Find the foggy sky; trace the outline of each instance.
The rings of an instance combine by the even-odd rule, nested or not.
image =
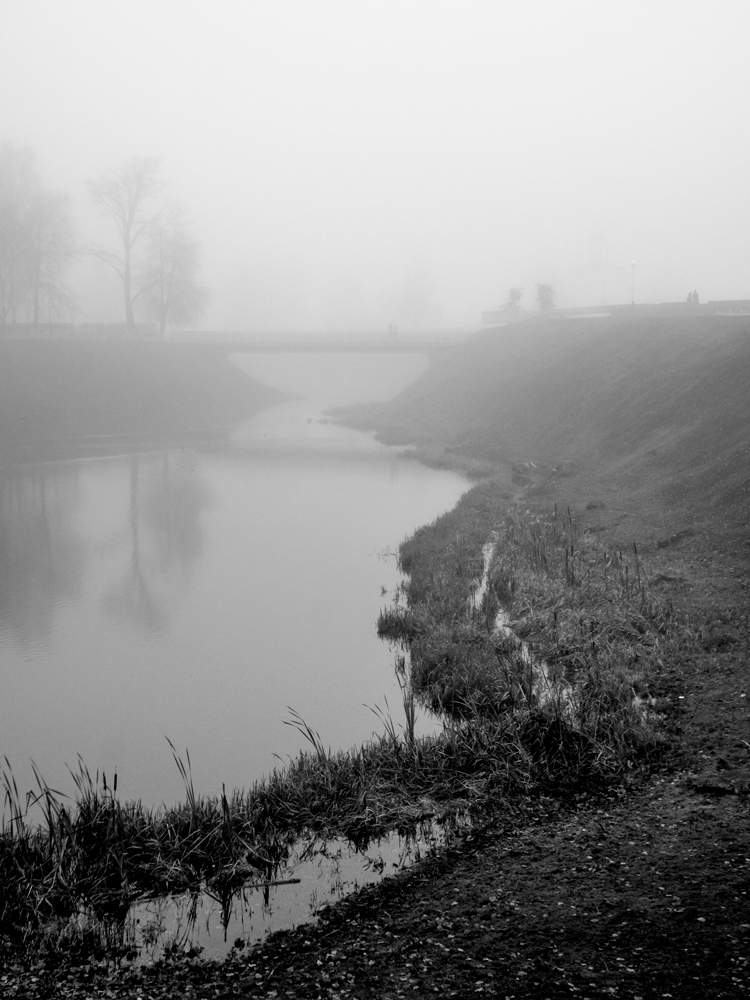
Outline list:
[[[186,204],[203,248],[203,278],[213,296],[204,327],[231,329],[292,329],[478,326],[480,310],[498,307],[513,284],[525,287],[523,306],[532,307],[536,282],[553,283],[561,306],[630,301],[631,261],[635,261],[637,301],[683,300],[693,287],[707,298],[750,297],[750,59],[750,5],[744,0],[501,2],[410,0],[365,2],[194,0],[103,3],[99,0],[0,0],[0,139],[33,147],[45,186],[68,191],[79,237],[84,241],[106,234],[87,197],[86,181],[134,157],[157,157],[174,196]],[[103,265],[90,259],[74,275],[84,320],[122,320],[118,291]]]

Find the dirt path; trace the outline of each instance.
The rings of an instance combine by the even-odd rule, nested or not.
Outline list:
[[[688,790],[681,779],[663,779],[619,803],[583,811],[551,826],[542,824],[501,840],[480,840],[469,849],[428,865],[379,894],[365,894],[317,932],[294,970],[271,972],[286,960],[282,941],[258,957],[257,969],[279,995],[376,997],[493,995],[504,997],[610,996],[627,997],[740,997],[750,995],[750,840],[746,804],[734,795],[711,800]],[[264,985],[246,995],[268,996]]]

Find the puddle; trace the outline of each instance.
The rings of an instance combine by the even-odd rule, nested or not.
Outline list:
[[[575,719],[576,706],[572,686],[566,681],[553,673],[546,661],[533,657],[529,645],[518,637],[510,626],[511,619],[507,611],[501,607],[497,612],[494,623],[494,635],[503,637],[517,654],[520,663],[530,680],[529,692],[534,704],[540,707],[554,706],[560,716],[571,722]],[[492,532],[489,539],[482,548],[483,568],[481,580],[477,581],[469,602],[473,610],[480,609],[489,585],[489,573],[498,542],[497,532]]]
[[[237,890],[225,902],[205,892],[143,901],[132,906],[124,928],[125,942],[137,951],[136,965],[152,962],[171,952],[188,953],[197,952],[205,959],[222,959],[234,947],[241,949],[259,942],[272,932],[315,922],[322,907],[338,901],[361,887],[378,882],[389,875],[408,867],[445,844],[457,831],[469,829],[469,818],[459,818],[451,823],[449,832],[435,822],[423,823],[415,836],[404,837],[394,834],[359,853],[348,842],[336,841],[323,845],[319,842],[298,849],[276,877],[277,884]]]
[[[529,680],[528,691],[533,704],[540,707],[553,707],[559,717],[575,727],[578,720],[579,705],[576,691],[572,684],[555,672],[545,660],[533,656],[528,644],[517,636],[511,626],[512,622],[508,611],[500,607],[494,621],[494,635],[504,638],[516,655]],[[498,543],[498,534],[493,531],[482,549],[483,563],[482,578],[475,582],[469,601],[470,608],[476,611],[480,609],[489,585],[489,574]],[[656,703],[654,698],[642,698],[633,691],[631,706],[644,723],[652,713]]]

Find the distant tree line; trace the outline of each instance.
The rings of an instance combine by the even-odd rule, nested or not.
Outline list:
[[[96,257],[116,272],[122,285],[125,327],[135,333],[138,319],[155,321],[163,338],[169,323],[188,324],[198,319],[205,309],[208,293],[199,283],[199,250],[184,207],[162,196],[164,188],[155,159],[135,159],[89,183],[91,199],[113,226],[112,242],[107,245],[76,242],[66,194],[44,190],[39,180],[31,150],[0,143],[0,325],[59,321],[75,313],[75,298],[65,278],[74,259],[86,255]]]

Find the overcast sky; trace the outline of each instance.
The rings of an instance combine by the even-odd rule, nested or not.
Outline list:
[[[695,287],[703,299],[750,296],[750,5],[747,0],[609,1],[350,0],[346,2],[221,0],[0,0],[0,139],[33,147],[45,186],[68,191],[82,241],[102,233],[86,192],[86,181],[135,157],[156,157],[173,194],[187,205],[203,250],[203,277],[213,296],[204,325],[227,329],[293,329],[476,326],[482,310],[499,306],[512,285],[524,286],[524,305],[532,307],[537,282],[554,284],[560,306],[630,301],[632,260],[638,301],[682,300]],[[76,275],[83,319],[120,319],[121,305],[103,265],[90,261]]]

